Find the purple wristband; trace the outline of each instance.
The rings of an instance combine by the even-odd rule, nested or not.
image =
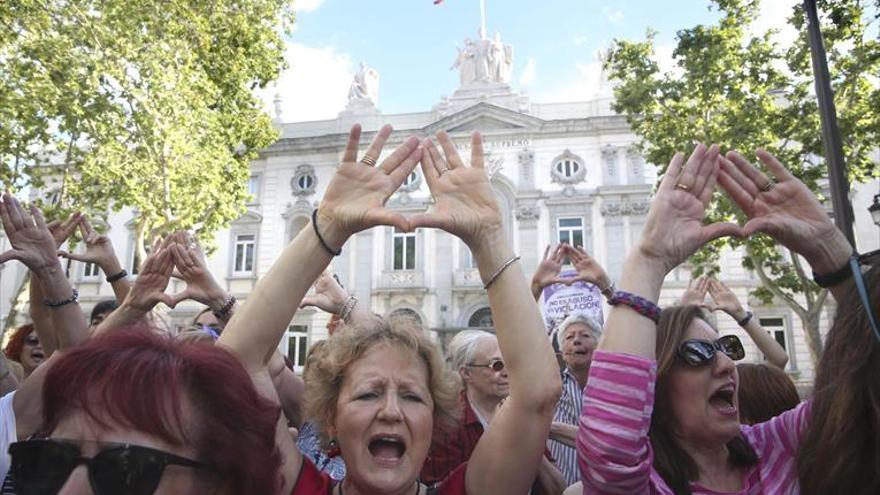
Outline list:
[[[607,301],[611,306],[623,305],[628,307],[640,314],[654,321],[655,323],[659,322],[661,312],[661,308],[653,302],[634,294],[623,291],[616,291],[612,297]]]

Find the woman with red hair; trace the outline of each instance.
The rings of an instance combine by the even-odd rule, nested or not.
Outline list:
[[[10,445],[11,473],[18,493],[33,495],[72,493],[149,495],[154,494],[278,494],[280,457],[274,446],[279,414],[278,406],[260,396],[240,362],[226,350],[212,346],[199,346],[173,340],[149,327],[122,329],[112,327],[113,314],[103,328],[112,330],[78,345],[86,336],[85,323],[73,292],[58,263],[55,242],[38,210],[32,209],[33,217],[7,193],[0,204],[0,213],[12,250],[0,255],[0,262],[17,258],[39,276],[55,333],[45,336],[59,342],[58,350],[15,393],[17,439],[33,437]],[[146,261],[136,283],[114,315],[137,319],[160,301],[172,301],[162,293],[173,268],[170,251],[162,245]]]
[[[27,378],[45,359],[45,355],[36,332],[34,328],[33,324],[28,323],[17,328],[13,333],[4,350],[4,352],[7,358],[18,363],[22,366],[23,373],[22,380]]]

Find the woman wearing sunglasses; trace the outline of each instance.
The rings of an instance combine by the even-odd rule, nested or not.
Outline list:
[[[719,147],[699,144],[685,164],[681,154],[675,154],[652,202],[641,241],[627,258],[607,322],[605,336],[594,358],[587,387],[578,438],[579,461],[585,493],[660,493],[664,494],[767,493],[790,493],[798,491],[795,457],[810,412],[808,402],[765,423],[741,427],[738,417],[738,378],[734,360],[742,357],[742,348],[736,338],[719,336],[692,305],[662,311],[656,306],[664,276],[704,244],[718,237],[766,232],[806,257],[817,273],[830,273],[845,263],[851,250],[807,188],[764,152],[758,154],[779,180],[776,185],[746,163],[724,164],[724,172],[719,178]],[[703,224],[704,212],[712,197],[717,179],[751,219],[744,227],[729,223]]]
[[[277,345],[308,289],[352,235],[375,226],[392,225],[407,231],[417,227],[440,228],[462,239],[474,254],[489,297],[505,368],[509,375],[511,396],[494,416],[492,427],[483,434],[469,461],[436,486],[436,493],[506,494],[527,492],[537,473],[559,389],[558,368],[525,279],[503,231],[500,213],[484,170],[480,135],[473,136],[471,166],[464,165],[450,137],[442,132],[437,136],[446,158],[430,140],[407,139],[381,163],[376,162],[391,131],[390,125],[380,129],[364,155],[358,161],[359,125],[353,128],[341,164],[328,186],[312,222],[297,235],[229,323],[217,343],[236,353],[264,393],[275,394],[265,376],[266,360]],[[318,421],[323,438],[345,460],[346,477],[337,484],[299,454],[289,434],[279,431],[278,441],[283,457],[284,494],[409,495],[427,491],[417,478],[427,455],[435,422],[445,420],[456,407],[457,394],[437,348],[423,329],[404,328],[377,318],[366,324],[342,325],[310,362],[307,380],[307,416]],[[383,205],[419,162],[435,202],[427,212],[408,219]]]
[[[231,353],[219,347],[183,344],[151,327],[117,329],[86,341],[86,326],[73,291],[58,264],[55,242],[37,209],[32,217],[7,193],[0,210],[12,249],[0,256],[0,261],[14,257],[38,272],[52,320],[53,336],[59,340],[58,351],[29,377],[16,393],[16,424],[18,441],[10,446],[12,476],[18,495],[91,494],[95,495],[208,494],[278,493],[280,457],[275,444],[279,407],[258,394],[243,366]],[[162,292],[174,266],[170,251],[160,246],[144,264],[136,284],[123,303],[104,323],[108,325],[122,313],[144,313],[160,300],[170,301]],[[165,280],[157,287],[152,280]]]

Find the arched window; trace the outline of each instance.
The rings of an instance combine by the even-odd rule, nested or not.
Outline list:
[[[468,326],[474,328],[493,328],[494,324],[491,309],[487,307],[484,307],[474,312],[471,316],[468,322]]]
[[[416,311],[408,308],[399,308],[394,310],[389,314],[388,319],[391,320],[398,320],[400,319],[409,320],[417,325],[421,326],[422,322],[421,318]]]

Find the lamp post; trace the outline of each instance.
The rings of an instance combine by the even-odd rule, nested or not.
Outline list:
[[[852,205],[849,200],[849,184],[846,177],[840,132],[838,125],[824,46],[822,38],[816,4],[816,0],[804,0],[804,7],[808,20],[807,26],[812,58],[812,64],[821,123],[824,148],[830,186],[835,223],[852,245],[855,248]]]
[[[873,203],[867,208],[870,214],[875,225],[880,226],[880,194],[878,194],[873,196]]]

